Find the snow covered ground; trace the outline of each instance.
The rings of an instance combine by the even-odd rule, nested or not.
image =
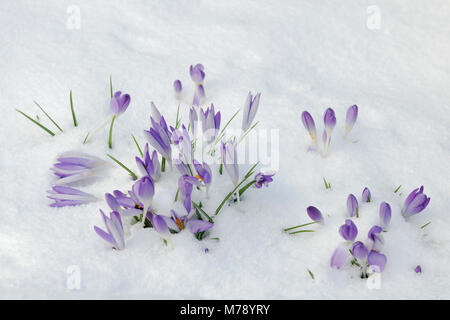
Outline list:
[[[0,298],[159,298],[324,299],[450,298],[450,216],[445,202],[449,200],[450,46],[449,1],[302,1],[60,1],[0,1],[0,92],[0,148],[1,215],[0,234]],[[226,121],[243,104],[248,91],[263,93],[257,118],[261,129],[279,129],[279,171],[269,188],[249,191],[241,206],[227,206],[217,219],[211,235],[221,240],[196,241],[187,231],[172,237],[167,248],[153,230],[137,230],[123,251],[110,250],[93,231],[93,224],[103,227],[97,208],[108,209],[103,199],[90,205],[51,209],[45,193],[54,178],[48,169],[59,152],[75,149],[105,158],[108,151],[106,130],[89,144],[81,145],[84,135],[109,116],[108,77],[112,75],[114,87],[132,95],[130,108],[116,121],[112,154],[134,168],[135,148],[130,133],[144,143],[143,129],[148,129],[150,100],[154,102],[173,124],[178,103],[173,95],[172,82],[180,78],[186,90],[181,109],[186,120],[193,87],[188,72],[189,64],[203,63],[207,69],[205,85],[208,102],[214,102]],[[388,262],[377,289],[371,288],[350,265],[336,271],[329,267],[330,256],[341,239],[337,230],[346,218],[346,199],[349,192],[359,196],[366,185],[372,190],[373,203],[361,205],[358,239],[364,240],[369,228],[378,222],[378,203],[388,201],[393,209],[392,227],[385,235]],[[309,110],[321,129],[321,118],[326,107],[334,107],[338,122],[327,158],[307,151],[310,140],[300,120],[302,110]],[[115,189],[128,190],[132,183],[124,170],[112,164],[106,177],[83,189],[100,197]],[[399,212],[407,193],[422,184],[431,201],[425,210],[406,223]],[[34,98],[62,125],[65,132],[52,138],[15,111],[15,107],[46,120],[33,103]],[[314,204],[325,214],[326,224],[315,232],[291,236],[281,232],[282,228],[309,221],[304,208]],[[169,210],[176,188],[170,173],[157,186],[156,203],[163,210]],[[225,175],[221,184],[214,185],[206,208],[212,212],[232,185]],[[359,105],[359,119],[346,141],[342,137],[346,108],[353,104]],[[72,89],[79,127],[72,127],[68,96]],[[67,282],[79,275],[81,289],[73,291]],[[80,9],[80,28],[68,21]],[[332,184],[332,190],[324,190],[323,176]],[[423,274],[414,273],[415,265],[422,265]],[[401,196],[392,192],[401,184]],[[431,220],[431,224],[422,230],[418,228]],[[312,280],[307,268],[316,275]],[[239,127],[240,115],[234,126]]]

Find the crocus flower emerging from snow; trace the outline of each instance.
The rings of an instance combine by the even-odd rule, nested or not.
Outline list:
[[[139,169],[143,176],[147,176],[151,177],[154,181],[158,181],[161,176],[161,169],[156,150],[154,150],[151,157],[150,156],[148,143],[146,143],[144,153],[143,160],[136,156],[136,163]]]
[[[185,209],[189,214],[191,211],[191,196],[193,189],[193,185],[199,186],[200,184],[199,180],[195,177],[193,177],[188,175],[184,175],[180,177],[178,181],[179,191],[184,204]]]
[[[370,190],[366,187],[365,187],[362,193],[362,201],[365,202],[370,202],[371,200],[371,195]]]
[[[51,170],[60,178],[53,184],[60,185],[64,185],[69,184],[74,182],[91,178],[97,174],[99,170],[107,163],[99,158],[83,153],[75,152],[66,152],[58,156],[57,161],[50,170]]]
[[[259,106],[260,97],[261,93],[257,93],[253,99],[252,95],[250,91],[245,102],[243,112],[242,131],[244,132],[248,130],[250,128],[255,117]]]
[[[382,272],[385,268],[385,267],[387,260],[386,256],[376,251],[371,251],[368,256],[368,262],[374,272]]]
[[[261,188],[264,184],[264,186],[268,187],[269,183],[273,181],[272,177],[276,174],[274,173],[263,173],[261,172],[256,174],[254,180],[255,180],[255,184],[253,185],[257,188]]]
[[[358,217],[358,203],[356,198],[353,194],[349,194],[348,198],[347,199],[347,207],[350,217],[354,217],[354,216]]]
[[[220,127],[221,118],[220,111],[215,114],[214,105],[211,103],[211,107],[207,108],[205,112],[203,109],[200,109],[199,117],[202,124],[202,130],[208,144],[213,143],[219,131]]]
[[[51,207],[55,207],[74,206],[92,202],[98,200],[93,195],[83,192],[77,189],[65,186],[53,186],[51,190],[47,191],[48,194],[47,197],[55,201],[54,203],[50,204]]]
[[[368,232],[368,237],[370,240],[372,244],[372,246],[371,250],[374,251],[380,251],[382,248],[384,244],[384,239],[381,233],[382,233],[383,229],[379,226],[374,225]]]
[[[320,210],[313,206],[309,206],[308,208],[307,206],[307,213],[311,220],[318,222],[323,222],[323,217],[320,211]]]
[[[340,227],[339,230],[340,235],[346,240],[349,241],[354,241],[358,233],[358,230],[356,226],[351,219],[346,219],[345,222],[345,224]]]
[[[349,107],[346,114],[346,123],[345,136],[351,131],[357,119],[358,113],[358,109],[357,105],[352,105],[354,106]]]
[[[201,102],[206,96],[205,91],[205,90],[203,85],[199,85],[197,88],[198,96]]]
[[[352,247],[352,253],[355,258],[359,260],[364,260],[368,255],[368,251],[365,245],[360,241],[358,241],[354,243]]]
[[[100,208],[100,212],[103,218],[107,231],[107,232],[94,225],[95,232],[103,239],[112,245],[116,249],[121,250],[125,248],[124,230],[121,218],[119,213],[115,211],[111,212],[109,217],[106,216]]]
[[[331,258],[330,265],[332,268],[336,268],[339,269],[343,266],[346,261],[349,254],[348,247],[344,244],[340,244],[335,250]]]
[[[325,111],[324,118],[325,131],[326,130],[328,136],[331,136],[331,134],[336,124],[336,119],[334,110],[330,108],[329,108]]]
[[[239,167],[237,161],[237,151],[236,147],[237,147],[236,143],[231,140],[229,140],[225,145],[222,141],[220,148],[223,166],[224,166],[234,185],[237,185],[239,180]]]
[[[315,123],[312,117],[309,112],[305,111],[302,114],[301,119],[302,117],[302,122],[306,129],[310,135],[312,140],[315,141],[316,139],[316,130]]]
[[[146,213],[152,202],[155,191],[155,188],[153,180],[150,177],[146,176],[136,181],[132,187],[132,194],[136,197],[139,202],[143,204],[144,214]]]
[[[385,202],[382,202],[380,205],[379,213],[380,219],[380,224],[383,228],[387,228],[389,226],[391,219],[391,208],[389,204]]]
[[[420,264],[419,266],[418,264],[414,270],[416,273],[421,273],[422,271]]]
[[[181,153],[179,154],[179,158],[175,158],[173,161],[175,166],[181,175],[190,175],[189,167],[188,166],[185,162]]]
[[[162,116],[158,109],[154,103],[155,102],[151,102],[151,107],[150,112],[151,110],[151,116],[155,121],[159,123],[161,120]]]
[[[166,220],[164,216],[160,215],[150,212],[148,212],[146,216],[146,218],[150,220],[154,229],[159,233],[165,235],[163,234],[168,234],[169,232],[168,226]]]
[[[194,214],[196,210],[194,210],[187,214],[183,216],[179,216],[174,210],[171,210],[171,217],[165,217],[168,227],[172,230],[176,232],[180,232],[187,227],[193,234],[206,231],[213,227],[213,223],[197,219],[193,219]]]
[[[403,217],[408,218],[413,215],[419,213],[425,209],[430,201],[430,198],[426,196],[427,195],[423,193],[424,188],[422,185],[419,190],[419,188],[414,189],[409,195],[405,201],[404,205],[402,209],[402,213]]]
[[[202,164],[196,160],[194,158],[194,166],[196,170],[197,174],[196,177],[205,184],[207,191],[212,181],[212,175],[211,170],[208,164],[204,162]]]
[[[190,129],[194,138],[196,137],[197,132],[197,128],[198,116],[196,111],[194,107],[191,107],[189,115],[190,125]]]
[[[173,143],[177,146],[180,152],[186,157],[186,161],[188,161],[188,163],[192,163],[193,155],[193,151],[191,139],[187,130],[183,124],[181,129],[176,129],[172,127],[171,126],[172,135],[172,139]]]
[[[144,133],[149,143],[171,164],[171,157],[172,151],[170,143],[170,134],[165,126],[165,122],[164,117],[161,117],[160,123],[156,122],[151,116],[152,126],[148,131],[144,129]]]
[[[202,64],[198,64],[194,66],[191,65],[190,68],[190,75],[192,80],[198,85],[203,84],[203,83],[205,76],[204,67]]]
[[[127,94],[121,94],[121,91],[117,91],[111,99],[110,103],[110,107],[113,113],[117,116],[121,114],[127,109],[130,102],[130,96]]]
[[[177,96],[181,94],[182,88],[182,84],[180,80],[175,80],[173,84],[173,86],[175,93]]]

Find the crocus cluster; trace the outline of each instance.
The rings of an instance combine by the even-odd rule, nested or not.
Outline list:
[[[55,207],[74,206],[91,202],[96,200],[96,197],[90,194],[77,189],[70,185],[83,181],[86,182],[98,175],[103,168],[106,162],[96,157],[84,153],[76,152],[67,152],[57,156],[57,161],[50,170],[59,178],[53,182],[52,189],[48,191],[48,195],[47,197],[55,201],[50,206]]]
[[[334,110],[332,108],[328,108],[324,114],[324,130],[322,136],[322,155],[324,156],[328,153],[328,149],[331,141],[331,136],[334,129],[336,125],[336,118]],[[313,118],[308,111],[304,111],[301,116],[302,122],[304,126],[308,132],[313,142],[314,147],[318,148],[317,135],[315,123]],[[346,119],[345,136],[350,132],[354,125],[357,119],[358,111],[357,105],[353,105],[347,109]]]

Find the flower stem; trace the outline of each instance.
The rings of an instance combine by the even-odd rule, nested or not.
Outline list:
[[[307,232],[316,232],[313,230],[299,230],[301,231],[297,231],[289,233],[290,234],[295,234]]]
[[[134,141],[141,156],[142,157],[143,157],[143,153],[135,137],[133,136],[135,135],[131,135]]]
[[[109,154],[105,154],[115,162],[129,173],[134,179],[135,180],[137,180],[137,175],[133,172],[131,170],[118,160]]]
[[[312,222],[296,226],[292,227],[291,227],[284,229],[283,230],[287,232],[287,231],[298,228],[310,225],[317,223],[319,222],[317,221],[313,221],[315,222]]]
[[[112,118],[110,127],[109,136],[109,149],[112,149],[112,133],[114,122],[116,118],[116,116],[115,114]]]
[[[74,126],[76,127],[78,126],[76,118],[74,109],[73,104],[72,94],[72,90],[70,90],[70,101],[71,111],[73,119]]]
[[[161,166],[161,171],[164,172],[165,172],[166,161],[165,157],[162,157]]]

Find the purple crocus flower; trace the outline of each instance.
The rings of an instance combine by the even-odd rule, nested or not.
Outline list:
[[[208,164],[204,162],[202,163],[201,163],[194,159],[194,166],[196,170],[197,174],[196,177],[205,184],[207,192],[212,181],[212,174],[211,169]]]
[[[160,112],[152,100],[151,104],[151,108],[150,110],[151,114],[151,118],[152,118],[158,123],[160,123],[162,116]]]
[[[211,107],[207,108],[205,112],[201,107],[199,117],[202,124],[202,130],[208,144],[213,143],[219,131],[220,127],[221,118],[220,111],[215,114],[214,105],[211,103]]]
[[[95,232],[104,240],[112,245],[114,249],[121,250],[125,248],[125,244],[124,231],[122,221],[119,213],[115,211],[111,212],[108,218],[100,208],[100,212],[104,221],[106,228],[106,232],[95,225],[94,228]]]
[[[66,152],[58,156],[57,161],[50,170],[60,178],[53,183],[56,185],[65,185],[82,180],[91,178],[97,175],[104,166],[106,162],[96,157],[84,153],[76,152]]]
[[[362,193],[362,201],[365,202],[370,202],[371,200],[371,195],[370,190],[366,187],[365,187]]]
[[[138,157],[135,158],[138,168],[143,176],[147,176],[151,177],[154,181],[158,181],[161,176],[161,169],[156,150],[154,150],[151,157],[150,156],[148,143],[146,143],[144,151],[144,155],[142,160]]]
[[[117,91],[111,99],[110,103],[110,107],[113,113],[117,116],[121,114],[127,109],[130,102],[130,95],[128,94],[124,94],[122,95],[121,91]]]
[[[179,96],[181,94],[182,88],[182,84],[180,80],[175,80],[173,84],[173,87],[176,95]]]
[[[170,141],[170,134],[166,127],[166,125],[164,117],[161,117],[160,123],[156,122],[151,116],[152,126],[148,131],[144,130],[145,136],[150,144],[151,145],[171,164],[171,155],[172,153]]]
[[[363,260],[367,258],[368,254],[368,251],[365,245],[360,241],[358,241],[354,243],[352,247],[352,253],[355,258],[359,260]]]
[[[316,130],[315,123],[312,117],[309,112],[305,111],[304,111],[301,116],[302,122],[306,129],[310,135],[312,140],[315,141],[316,141]]]
[[[223,166],[224,166],[234,185],[237,185],[239,180],[239,168],[237,160],[237,147],[236,143],[230,140],[225,144],[221,141],[221,148],[220,148]]]
[[[345,263],[349,254],[348,247],[344,244],[340,244],[335,250],[331,258],[330,265],[333,269],[334,268],[340,269]]]
[[[415,269],[413,270],[417,273],[422,273],[422,269],[420,265],[417,265]]]
[[[111,210],[116,211],[123,215],[128,216],[140,216],[143,212],[143,206],[144,206],[134,194],[133,191],[129,191],[129,196],[126,195],[118,190],[113,191],[113,195],[109,194],[110,193],[105,194],[105,199]]]
[[[332,108],[328,108],[325,112],[324,117],[324,121],[325,129],[327,133],[328,136],[331,136],[331,134],[336,124],[336,119],[334,110]]]
[[[358,230],[356,226],[351,219],[346,219],[344,225],[340,226],[339,231],[340,234],[345,240],[350,241],[354,241],[358,233]]]
[[[181,231],[187,227],[193,234],[206,231],[213,227],[213,223],[206,221],[198,219],[193,219],[195,211],[193,210],[189,213],[183,216],[179,216],[174,210],[171,210],[171,217],[164,217],[169,228],[177,233]]]
[[[190,75],[192,80],[198,85],[202,84],[204,80],[205,76],[204,67],[202,64],[198,64],[194,66],[191,65],[190,68]]]
[[[95,196],[92,195],[71,187],[64,186],[58,185],[60,186],[53,186],[51,190],[47,191],[48,194],[47,197],[55,201],[54,203],[50,204],[50,207],[55,207],[74,206],[89,203],[97,200]]]
[[[173,160],[175,166],[181,175],[190,175],[190,171],[188,166],[184,160],[183,157],[183,156],[180,152],[179,157],[180,158],[175,158],[174,161]]]
[[[155,193],[155,188],[153,180],[150,177],[146,176],[136,181],[132,187],[132,193],[129,195],[134,195],[137,199],[139,202],[143,204],[144,213],[146,213],[150,206],[153,200],[153,197]]]
[[[172,136],[172,141],[186,158],[186,161],[188,161],[188,163],[192,163],[193,155],[193,149],[191,139],[187,130],[183,124],[181,128],[182,129],[176,129],[172,127],[171,126]]]
[[[243,112],[242,131],[244,132],[246,131],[250,128],[255,117],[259,106],[260,97],[261,93],[257,93],[253,99],[251,92],[249,92],[246,100],[244,106]]]
[[[379,226],[375,225],[370,229],[368,233],[368,237],[372,244],[372,246],[371,250],[374,251],[381,251],[382,248],[384,244],[384,239],[381,233],[382,233],[383,229]]]
[[[180,196],[183,201],[185,209],[189,214],[191,211],[191,196],[193,189],[193,185],[199,186],[200,184],[199,180],[195,177],[193,177],[188,175],[184,175],[179,178],[178,183]]]
[[[356,198],[353,194],[349,194],[348,198],[347,199],[347,207],[350,217],[354,217],[354,216],[358,217],[358,203]]]
[[[200,104],[200,98],[197,92],[197,91],[194,93],[192,105],[195,106],[199,106]]]
[[[201,101],[206,97],[205,90],[203,85],[199,85],[197,88],[198,98],[199,96],[200,101]]]
[[[376,251],[371,251],[368,256],[368,262],[374,272],[376,272],[381,273],[385,268],[385,267],[387,260],[386,256]]]
[[[389,204],[385,202],[383,202],[380,204],[379,213],[380,219],[380,223],[383,228],[387,228],[389,226],[391,219],[391,208]]]
[[[323,217],[320,211],[320,210],[313,206],[308,206],[306,210],[308,215],[310,218],[312,220],[316,222],[323,222]]]
[[[426,208],[430,201],[430,198],[426,196],[427,195],[423,193],[424,188],[422,185],[419,190],[419,188],[414,189],[409,195],[406,199],[403,207],[401,212],[404,218],[408,218],[411,216],[421,212],[422,211]]]
[[[165,216],[156,214],[157,213],[148,212],[146,216],[146,218],[150,220],[154,229],[159,233],[164,235],[169,233],[169,229],[166,221]]]
[[[263,185],[267,187],[270,185],[268,184],[274,180],[272,178],[275,174],[275,172],[268,173],[264,173],[260,172],[255,175],[255,179],[254,177],[255,182],[254,186],[257,188],[261,188]]]
[[[352,105],[354,106],[349,107],[346,114],[346,123],[345,136],[351,131],[357,119],[358,113],[358,109],[357,105]]]
[[[194,107],[191,107],[189,115],[190,125],[190,129],[192,133],[194,138],[196,137],[197,132],[197,128],[198,116],[196,111]]]

